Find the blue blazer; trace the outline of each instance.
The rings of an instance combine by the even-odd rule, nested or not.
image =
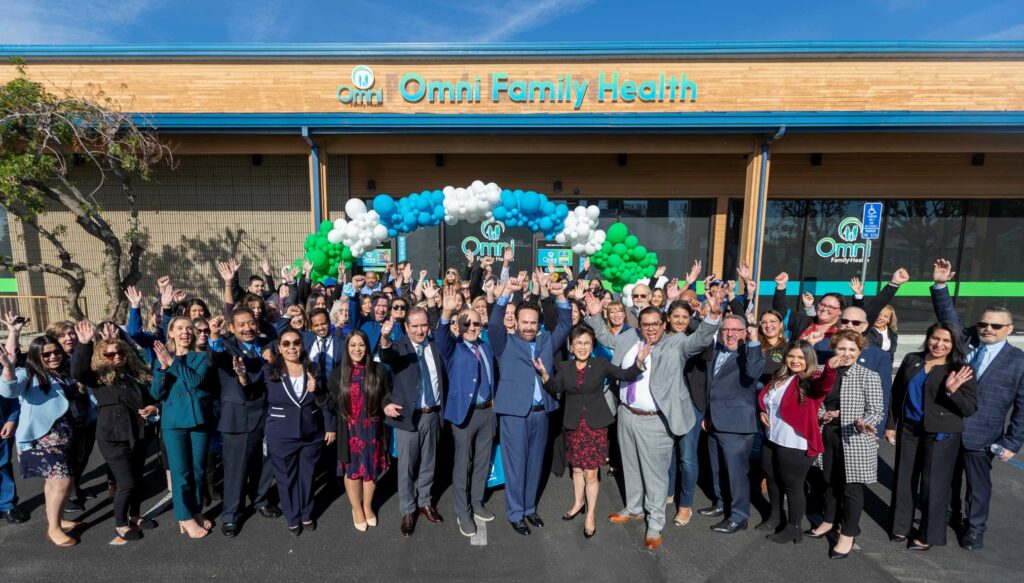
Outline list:
[[[210,365],[210,356],[207,351],[190,353],[183,356],[175,356],[168,370],[161,370],[158,361],[154,363],[153,376],[150,393],[154,399],[161,402],[161,427],[167,429],[185,429],[197,427],[214,421],[213,402],[215,396],[208,391],[208,386],[204,381]]]
[[[444,411],[444,419],[458,426],[464,423],[476,401],[476,395],[486,387],[488,380],[487,373],[474,353],[461,338],[452,335],[448,322],[442,320],[435,333],[435,345],[439,350],[448,374],[448,388]],[[482,341],[478,345],[482,359],[489,363],[492,377],[496,377],[497,369],[492,348]],[[493,399],[495,393],[496,378],[491,378],[490,394]]]
[[[494,407],[497,414],[525,417],[529,415],[532,405],[535,385],[533,381],[539,381],[539,376],[532,362],[530,344],[518,335],[506,332],[503,323],[507,296],[496,301],[496,307],[491,313],[488,325],[488,334],[492,349],[498,360],[500,378],[495,392]],[[572,310],[566,301],[557,305],[558,319],[555,330],[551,334],[545,333],[537,335],[535,352],[549,372],[554,370],[553,359],[555,353],[565,341],[572,327]],[[546,412],[557,410],[559,403],[546,391],[541,388],[541,399]]]
[[[973,451],[986,451],[991,444],[996,443],[1013,452],[1019,452],[1024,442],[1024,351],[1007,343],[990,362],[983,375],[975,379],[977,383],[977,409],[974,415],[965,418],[962,442],[964,448]],[[946,287],[936,289],[933,285],[931,292],[934,310],[939,321],[948,321],[963,325]],[[977,347],[980,343],[976,327],[964,329],[964,340],[973,347]],[[1008,414],[1010,418],[1008,427],[1006,421]]]
[[[381,362],[391,369],[393,380],[391,390],[384,398],[382,405],[396,404],[402,407],[402,413],[398,418],[385,417],[385,424],[407,431],[415,431],[415,417],[419,408],[420,384],[420,375],[417,355],[413,343],[407,335],[395,342],[388,348],[382,348],[379,353]],[[440,391],[440,398],[438,403],[441,407],[440,416],[444,419],[444,405],[447,383],[445,371],[437,345],[428,339],[436,370],[439,377]]]
[[[368,318],[362,316],[359,303],[358,294],[349,298],[350,312],[350,320],[352,323],[352,329],[359,329],[366,333],[370,342],[369,350],[371,354],[376,354],[379,346],[381,323],[373,319],[372,315]],[[392,341],[395,342],[404,336],[404,331],[402,327],[397,325],[393,327],[391,335]]]
[[[734,357],[729,358],[715,375],[715,363],[719,350],[717,346],[710,352],[710,358],[707,363],[708,416],[715,431],[727,433],[756,433],[759,427],[757,421],[757,398],[762,386],[759,381],[764,369],[765,359],[759,345],[744,344],[738,347]]]
[[[268,412],[265,428],[265,434],[268,440],[292,439],[301,440],[322,439],[326,431],[336,431],[337,418],[326,404],[329,397],[326,386],[319,386],[314,394],[307,393],[305,379],[302,383],[302,393],[297,398],[289,385],[291,381],[287,376],[278,381],[271,380],[269,365],[265,365],[262,372],[262,381],[266,388]]]
[[[211,348],[210,354],[212,365],[218,372],[221,391],[221,408],[218,430],[224,433],[247,433],[257,430],[263,422],[266,408],[266,388],[262,381],[262,371],[265,362],[260,354],[248,353],[240,341],[233,337],[224,339]],[[241,386],[233,369],[233,359],[236,355],[243,357],[248,379],[247,386]]]
[[[43,393],[37,379],[33,379],[31,386],[26,386],[28,374],[26,368],[17,368],[15,372],[16,380],[9,381],[0,377],[0,396],[6,400],[17,399],[20,404],[20,418],[10,419],[10,408],[3,421],[19,420],[15,433],[15,438],[18,450],[23,451],[30,449],[33,442],[47,434],[51,429],[54,423],[66,413],[70,403],[59,385],[51,383],[49,393]]]
[[[339,332],[328,336],[332,341],[332,346],[327,360],[329,361],[329,369],[321,372],[321,376],[325,379],[335,367],[339,366],[345,351],[344,342],[344,338]],[[313,346],[319,341],[319,337],[313,332],[303,331],[301,333],[306,353],[311,355]],[[311,356],[311,360],[315,362],[319,359]]]

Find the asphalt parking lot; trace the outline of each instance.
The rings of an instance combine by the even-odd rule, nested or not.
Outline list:
[[[644,524],[611,525],[603,517],[621,507],[621,492],[615,480],[602,474],[597,536],[587,541],[582,535],[582,515],[570,523],[558,519],[572,501],[569,479],[551,476],[542,495],[538,509],[548,524],[528,537],[518,536],[504,520],[503,492],[493,491],[487,506],[499,516],[472,540],[460,535],[451,512],[451,491],[443,483],[437,507],[446,520],[441,526],[420,521],[412,538],[401,538],[393,472],[389,472],[378,491],[379,526],[361,534],[353,528],[349,503],[326,488],[319,492],[319,529],[293,538],[282,521],[250,516],[237,538],[227,539],[216,528],[206,540],[191,540],[179,534],[167,503],[153,513],[160,526],[138,542],[113,546],[113,518],[97,453],[85,484],[99,494],[76,519],[88,522],[78,546],[62,551],[46,541],[40,479],[19,483],[22,508],[31,513],[31,520],[21,525],[0,524],[0,581],[144,579],[150,581],[213,579],[232,581],[332,580],[393,581],[550,581],[580,578],[595,581],[753,581],[771,579],[798,581],[1024,581],[1017,555],[1024,533],[1020,509],[1024,503],[1024,463],[997,464],[993,474],[995,495],[985,549],[971,553],[958,547],[952,535],[948,546],[917,554],[889,541],[883,528],[889,496],[888,487],[876,483],[868,493],[858,550],[846,561],[829,561],[826,541],[808,539],[797,545],[771,543],[753,529],[726,536],[708,530],[713,520],[696,516],[686,527],[667,527],[663,548],[653,553],[643,547]],[[151,463],[144,512],[164,499],[161,468]],[[883,443],[880,477],[887,482],[894,448]],[[708,500],[701,491],[696,506],[701,507]],[[220,508],[216,504],[207,515],[215,517]]]

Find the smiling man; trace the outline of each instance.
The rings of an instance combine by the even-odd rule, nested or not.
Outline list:
[[[1007,338],[1014,330],[1012,313],[1005,307],[991,306],[984,309],[977,324],[964,329],[964,339],[972,347],[967,359],[977,378],[977,412],[965,419],[959,457],[954,478],[951,522],[958,523],[962,506],[965,512],[960,546],[969,550],[982,549],[992,491],[991,471],[993,457],[1007,462],[1019,451],[1024,441],[1024,352],[1008,343]],[[938,259],[934,265],[931,293],[937,320],[955,322],[963,327],[946,285],[956,275],[949,260]],[[966,476],[966,491],[961,505],[961,476]],[[1006,423],[1007,415],[1011,418],[1008,428]]]

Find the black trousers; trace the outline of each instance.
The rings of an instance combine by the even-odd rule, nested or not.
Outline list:
[[[79,493],[85,494],[82,489],[81,479],[93,450],[96,442],[96,432],[97,422],[95,420],[85,423],[80,427],[76,426],[73,441],[71,457],[71,470],[75,491],[72,495],[72,498],[79,497]]]
[[[813,464],[814,457],[808,456],[806,450],[784,447],[765,439],[762,443],[762,467],[767,477],[768,490],[773,516],[780,516],[783,494],[787,501],[787,523],[800,528],[806,509],[806,498],[804,488],[808,472]]]
[[[148,448],[148,440],[138,439],[132,444],[126,441],[108,441],[97,437],[97,445],[107,464],[109,470],[113,475],[116,485],[113,503],[116,527],[130,526],[129,517],[138,517],[143,496],[145,462]]]
[[[263,454],[263,428],[261,424],[256,430],[248,433],[222,433],[223,445],[223,509],[220,522],[227,524],[237,523],[240,508],[246,495],[252,500],[254,508],[258,509],[269,505],[268,497],[273,483],[273,468],[271,463]]]
[[[922,542],[931,545],[946,545],[947,516],[951,495],[952,478],[961,440],[960,433],[945,434],[943,439],[936,440],[937,434],[924,432],[922,425],[904,421],[898,429],[895,465],[895,483],[892,491],[891,508],[891,534],[909,536],[915,511],[919,507],[922,514],[916,537]],[[915,467],[919,467],[919,491],[915,502],[914,481]]]
[[[964,525],[969,529],[984,534],[989,512],[989,503],[992,493],[991,473],[993,460],[993,455],[986,451],[965,450],[961,445],[953,479],[951,510],[954,518],[960,516],[962,507],[965,514]],[[966,477],[966,489],[961,487]]]
[[[859,522],[863,511],[864,501],[864,489],[862,483],[848,483],[846,478],[844,453],[840,426],[829,424],[823,427],[823,436],[824,448],[822,470],[825,486],[823,520],[828,523],[836,523],[837,515],[842,526],[841,535],[854,537],[860,534]]]

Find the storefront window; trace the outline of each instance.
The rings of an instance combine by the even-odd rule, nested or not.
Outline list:
[[[963,251],[958,261],[954,256],[948,257],[955,262],[959,287],[957,296],[957,308],[965,322],[969,324],[977,322],[984,308],[990,305],[1003,305],[1014,313],[1017,326],[1017,333],[1024,333],[1024,282],[1022,276],[1024,267],[1024,200],[980,200],[968,202]]]

